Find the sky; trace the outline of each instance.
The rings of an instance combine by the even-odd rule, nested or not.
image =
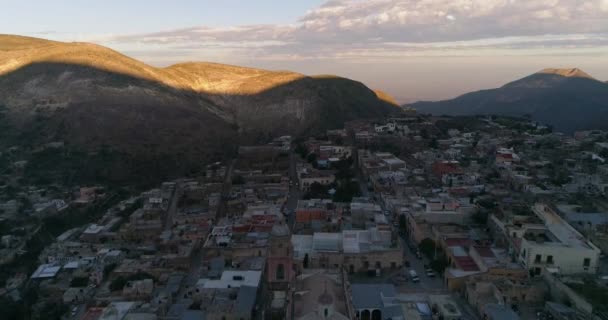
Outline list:
[[[608,0],[291,0],[287,1],[253,0],[171,0],[122,0],[88,1],[66,0],[43,1],[21,0],[0,0],[0,33],[25,35],[62,41],[83,41],[101,44],[153,65],[161,67],[184,61],[208,61],[279,70],[290,70],[307,74],[334,74],[358,80],[373,88],[386,91],[402,102],[448,99],[470,91],[496,87],[545,68],[564,68],[577,67],[604,81],[608,80]]]

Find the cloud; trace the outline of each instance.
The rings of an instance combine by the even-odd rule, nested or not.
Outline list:
[[[104,41],[111,44],[161,47],[165,50],[198,50],[204,55],[204,49],[226,48],[231,55],[251,57],[283,59],[295,59],[365,57],[385,50],[387,56],[398,55],[427,54],[434,49],[442,54],[460,54],[477,49],[484,49],[484,54],[509,50],[535,50],[545,48],[566,48],[571,52],[577,50],[588,52],[588,48],[605,46],[608,33],[608,0],[588,0],[583,2],[574,0],[337,0],[331,0],[305,14],[292,24],[279,24],[251,25],[220,28],[202,26],[144,34],[114,36]]]

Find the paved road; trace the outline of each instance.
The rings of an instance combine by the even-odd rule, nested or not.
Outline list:
[[[297,180],[296,160],[299,155],[293,152],[293,147],[290,151],[289,179],[294,183],[290,185],[289,190],[289,194],[285,208],[285,212],[287,216],[286,220],[292,231],[294,227],[295,221],[295,208],[296,210],[298,200],[301,198],[301,193],[297,184],[298,178]]]
[[[409,281],[405,284],[405,289],[424,290],[432,291],[444,289],[443,281],[441,275],[437,275],[434,277],[429,277],[426,275],[424,265],[429,263],[425,256],[420,259],[416,258],[415,252],[411,250],[403,236],[399,238],[403,247],[405,260],[406,260],[410,263],[410,267],[406,270],[415,270],[418,275],[420,279],[420,282],[416,283]]]
[[[165,226],[164,230],[167,231],[171,230],[173,226],[173,218],[175,214],[177,211],[178,204],[182,194],[181,186],[179,182],[175,184],[175,187],[167,210],[167,214],[165,222]]]
[[[224,180],[222,187],[221,194],[220,203],[216,215],[216,221],[218,221],[222,218],[227,214],[227,203],[228,197],[230,193],[232,185],[232,173],[236,162],[236,158],[229,163]]]
[[[407,282],[400,282],[398,286],[399,291],[426,291],[430,292],[443,291],[444,288],[441,274],[434,277],[428,277],[425,272],[425,265],[430,263],[424,256],[420,259],[416,258],[415,252],[411,250],[405,238],[400,236],[399,238],[404,252],[404,259],[410,263],[410,267],[404,267],[406,271],[415,270],[419,277],[420,282],[414,283],[408,280]],[[356,172],[356,176],[363,196],[371,198],[376,194],[368,190],[365,180],[357,167]],[[390,280],[397,278],[401,272],[395,272],[389,275]],[[383,203],[380,204],[384,212],[386,209]],[[387,217],[390,223],[393,220],[391,216]],[[356,157],[356,152],[354,156]]]

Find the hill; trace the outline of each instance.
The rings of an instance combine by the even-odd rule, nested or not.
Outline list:
[[[556,130],[569,133],[577,130],[594,129],[608,129],[608,101],[608,84],[595,79],[583,71],[576,68],[570,69],[545,69],[531,75],[507,84],[499,88],[474,92],[463,95],[451,100],[432,102],[419,102],[409,105],[424,113],[453,115],[493,114],[519,116],[529,115],[533,119],[553,126]]]
[[[272,135],[309,133],[342,126],[345,121],[365,117],[382,117],[399,109],[386,96],[378,97],[375,92],[358,82],[333,76],[312,77],[288,71],[271,71],[210,63],[183,63],[164,68],[156,68],[99,45],[84,43],[65,43],[40,39],[0,34],[0,126],[4,129],[0,141],[0,146],[19,145],[34,146],[51,141],[64,141],[71,147],[88,152],[96,152],[102,147],[129,158],[156,162],[160,159],[166,159],[155,166],[169,165],[179,169],[177,174],[190,169],[190,163],[199,164],[220,158],[231,152],[237,144],[262,141]]]

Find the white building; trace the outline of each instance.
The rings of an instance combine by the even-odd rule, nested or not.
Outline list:
[[[539,203],[533,206],[534,213],[543,221],[544,225],[532,224],[524,226],[519,238],[520,243],[519,258],[523,265],[535,274],[541,274],[544,268],[555,268],[560,273],[564,274],[587,273],[597,273],[600,249],[586,239],[563,219],[549,206]]]

